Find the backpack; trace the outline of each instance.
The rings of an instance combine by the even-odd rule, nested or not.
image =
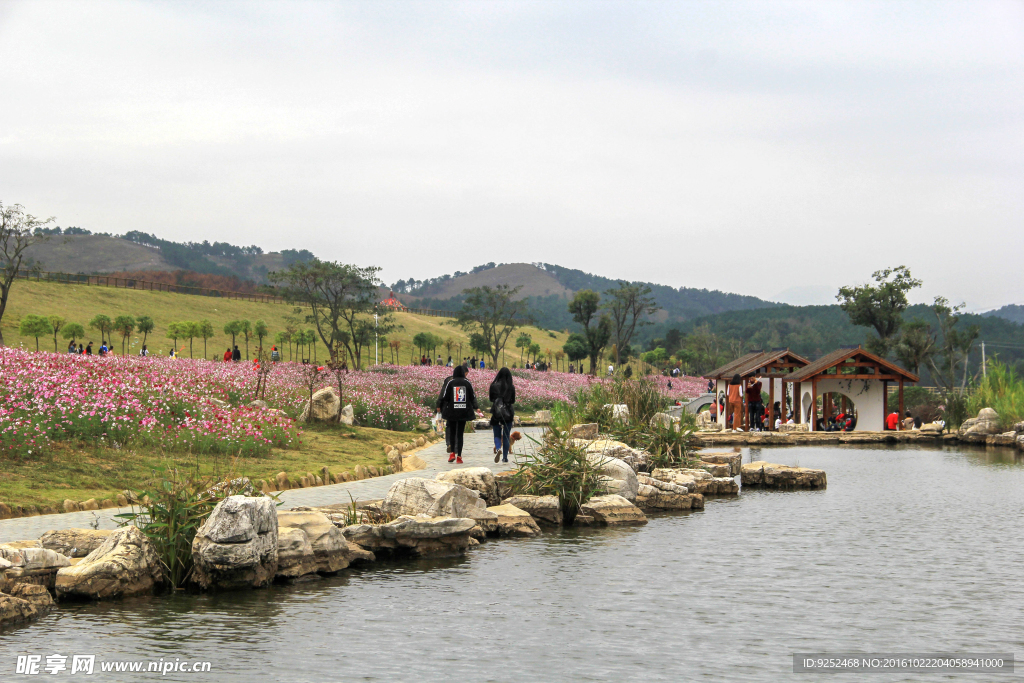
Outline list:
[[[498,421],[502,423],[507,423],[513,420],[512,412],[509,407],[500,396],[493,402],[493,414]]]

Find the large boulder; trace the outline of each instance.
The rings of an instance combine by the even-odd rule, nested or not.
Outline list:
[[[47,531],[40,539],[41,546],[71,558],[81,558],[89,554],[103,543],[113,532],[112,530],[82,529],[73,528],[69,529]]]
[[[504,504],[490,507],[487,509],[496,514],[495,531],[500,536],[522,536],[529,537],[538,535],[542,532],[531,514],[510,504]]]
[[[670,510],[703,509],[704,505],[703,495],[689,492],[686,486],[653,478],[645,475],[638,475],[640,490],[634,503],[643,510]]]
[[[5,544],[0,546],[0,559],[10,564],[3,569],[4,584],[9,587],[17,583],[38,584],[50,589],[54,587],[57,574],[61,568],[68,567],[71,563],[69,558],[52,550],[39,547],[14,547],[18,544]]]
[[[737,451],[714,452],[716,451],[698,451],[697,455],[701,461],[708,464],[723,465],[728,466],[724,474],[714,476],[735,476],[740,474],[742,462],[742,454]]]
[[[779,433],[804,432],[809,432],[809,425],[805,423],[792,423],[794,424],[784,423],[779,426]]]
[[[109,534],[101,544],[75,565],[63,568],[57,573],[55,589],[58,598],[97,599],[110,599],[150,593],[164,581],[159,556],[149,539],[135,526],[125,526]]]
[[[331,574],[347,567],[357,559],[373,559],[372,554],[367,558],[364,552],[346,539],[342,531],[324,513],[311,511],[282,511],[277,513],[278,521],[278,566],[276,576],[291,578],[313,573]]]
[[[647,519],[643,512],[630,501],[621,496],[615,494],[594,497],[581,506],[580,514],[590,517],[598,524],[610,526],[627,525],[639,525],[647,523]]]
[[[577,441],[576,444],[584,448],[586,452],[617,459],[627,464],[635,472],[650,470],[650,456],[647,452],[633,448],[621,442],[613,440],[597,440],[587,443]]]
[[[197,533],[192,546],[192,554],[195,565],[193,580],[203,589],[218,588],[225,589],[262,587],[268,585],[277,572],[278,556],[278,520],[273,500],[268,497],[229,496],[219,503]]]
[[[697,426],[699,431],[721,431],[721,425],[717,422],[713,421],[710,411],[702,411],[697,414],[696,419]]]
[[[603,407],[611,412],[611,419],[614,421],[626,423],[629,419],[629,407],[625,404],[605,404]]]
[[[415,477],[398,480],[390,487],[381,506],[383,512],[393,517],[405,515],[425,515],[432,518],[441,517],[470,518],[480,520],[493,520],[495,516],[486,510],[486,505],[477,492],[459,484]]]
[[[1001,433],[1000,424],[1000,419],[998,414],[993,408],[982,408],[979,412],[977,417],[969,419],[964,421],[960,428],[960,434],[981,435],[993,435]]]
[[[341,411],[340,422],[348,426],[353,426],[355,421],[354,416],[354,407],[350,404],[343,407]]]
[[[742,465],[741,480],[743,486],[785,489],[798,488],[823,489],[827,487],[826,476],[824,470],[794,467],[760,461]]]
[[[631,501],[636,497],[638,490],[638,483],[635,471],[627,464],[618,458],[606,456],[600,453],[588,452],[587,457],[591,464],[600,469],[602,482],[609,493],[619,495]]]
[[[592,440],[597,440],[599,432],[599,427],[597,423],[587,423],[585,424],[574,424],[570,430],[570,436],[575,439]]]
[[[390,523],[382,525],[363,524],[349,526],[342,529],[346,539],[373,553],[402,553],[428,557],[450,556],[464,553],[467,548],[476,543],[471,534],[477,527],[477,521],[468,518],[416,516],[404,515]]]
[[[35,607],[39,616],[45,615],[54,607],[55,603],[49,591],[42,585],[34,584],[20,583],[13,586],[10,590],[9,594],[13,597],[27,601]]]
[[[319,421],[329,421],[337,419],[340,408],[341,409],[339,396],[335,387],[326,387],[314,393],[311,401],[307,401],[299,418],[300,422]]]
[[[657,468],[649,475],[654,479],[675,484],[686,487],[689,493],[697,493],[703,495],[734,495],[739,493],[739,485],[733,477],[715,477],[707,471],[703,469],[669,468]]]
[[[550,410],[537,410],[534,416],[534,421],[538,424],[549,424],[552,419],[552,415]]]
[[[41,615],[35,605],[27,600],[2,593],[0,593],[0,625],[11,625],[24,622],[37,618]]]
[[[666,413],[658,412],[653,415],[650,422],[652,427],[661,427],[666,429],[671,428],[678,432],[681,428],[681,418],[679,417],[672,416]]]
[[[539,522],[547,525],[558,526],[562,525],[563,521],[562,511],[557,496],[551,495],[542,496],[530,495],[517,495],[503,500],[503,504],[511,505],[528,513]]]
[[[445,471],[436,475],[435,480],[458,484],[477,492],[489,507],[501,503],[498,494],[494,475],[487,467],[471,467]]]

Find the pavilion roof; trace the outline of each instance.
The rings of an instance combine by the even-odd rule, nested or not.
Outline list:
[[[741,357],[706,374],[705,377],[709,379],[717,379],[730,378],[736,373],[735,369],[744,365],[754,359],[765,354],[762,350],[749,352]]]
[[[840,366],[852,359],[856,362],[866,363],[875,367],[875,374],[893,376],[912,382],[917,382],[919,377],[888,361],[860,347],[839,349],[824,356],[795,371],[787,377],[785,381],[806,381],[823,374],[833,367]],[[857,372],[858,375],[866,374]]]
[[[710,379],[730,379],[733,375],[738,374],[742,377],[757,374],[758,370],[773,363],[787,358],[800,365],[806,365],[809,361],[785,348],[768,351],[759,351],[751,352],[734,361],[711,372],[706,377]]]

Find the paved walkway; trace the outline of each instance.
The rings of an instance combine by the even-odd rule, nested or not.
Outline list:
[[[333,485],[292,490],[281,492],[282,510],[302,506],[320,506],[350,502],[349,494],[357,501],[383,498],[390,486],[397,480],[410,477],[434,478],[437,473],[458,467],[454,464],[448,465],[444,440],[415,453],[428,464],[425,469]],[[0,543],[21,540],[38,539],[45,531],[68,528],[86,528],[115,529],[118,525],[114,515],[123,512],[129,512],[131,508],[113,508],[102,510],[0,520]],[[472,434],[466,434],[463,455],[464,463],[461,467],[486,466],[494,472],[510,469],[514,464],[493,463],[493,437],[490,431],[482,430]],[[516,429],[525,435],[524,439],[514,446],[513,453],[521,453],[535,445],[525,436],[529,434],[539,440],[543,428],[521,427]]]

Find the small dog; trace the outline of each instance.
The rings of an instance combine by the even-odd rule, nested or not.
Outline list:
[[[514,431],[509,435],[509,440],[510,446],[523,438],[519,431]]]

